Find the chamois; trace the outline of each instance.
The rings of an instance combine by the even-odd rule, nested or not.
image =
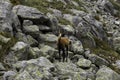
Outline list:
[[[59,61],[61,61],[61,57],[63,58],[63,62],[65,61],[65,57],[67,62],[68,54],[68,49],[71,42],[67,37],[64,37],[64,35],[60,33],[58,37],[57,45],[59,53]],[[61,50],[62,52],[62,57],[61,54]]]

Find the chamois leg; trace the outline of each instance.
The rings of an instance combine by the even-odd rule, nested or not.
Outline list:
[[[62,52],[63,61],[64,63],[65,59],[65,49],[62,49],[63,53]]]
[[[59,63],[61,60],[61,49],[59,47]]]
[[[68,46],[66,46],[66,63],[68,60]]]

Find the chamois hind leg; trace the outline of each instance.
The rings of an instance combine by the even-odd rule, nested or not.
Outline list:
[[[61,49],[59,47],[59,63],[61,60]]]
[[[68,46],[66,46],[66,63],[68,60]]]
[[[65,53],[65,49],[63,48],[62,50],[63,54],[62,52],[63,63],[65,60],[65,55],[66,57]]]

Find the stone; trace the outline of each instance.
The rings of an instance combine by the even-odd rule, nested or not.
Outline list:
[[[5,72],[3,76],[3,80],[13,80],[17,73],[13,71],[8,71],[6,72]]]
[[[83,58],[80,58],[77,63],[78,66],[82,68],[90,68],[91,66],[92,61],[91,63],[91,61]]]
[[[90,61],[98,66],[107,65],[105,66],[109,65],[109,62],[103,58],[98,56],[94,54],[90,54],[89,53],[88,58]]]
[[[1,35],[0,36],[0,42],[5,43],[6,43],[11,40],[11,38],[7,38]]]

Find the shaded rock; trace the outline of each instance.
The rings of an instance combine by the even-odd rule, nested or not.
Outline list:
[[[27,34],[31,35],[32,37],[37,38],[39,33],[39,27],[36,25],[32,25],[28,26],[23,26],[23,31]]]
[[[102,67],[104,68],[99,69],[97,73],[96,74],[96,80],[119,80],[120,79],[120,75],[118,74],[114,71],[107,67]],[[106,76],[106,74],[107,74],[107,75]]]
[[[4,71],[5,69],[5,68],[1,62],[0,64],[0,71]]]
[[[45,14],[49,17],[51,24],[52,32],[55,34],[59,33],[58,32],[58,19],[53,15],[49,13]]]
[[[88,57],[89,60],[93,63],[98,66],[106,65],[107,67],[109,64],[109,62],[103,58],[100,57],[94,54],[89,54]]]
[[[30,47],[28,51],[28,55],[29,53],[28,57],[29,59],[33,59],[43,56],[43,54],[38,47],[34,47],[32,48]]]
[[[29,35],[25,35],[24,33],[19,32],[16,34],[16,38],[20,41],[22,41],[30,45],[31,46],[37,46],[38,45],[38,41],[33,38],[33,37]]]
[[[91,61],[83,58],[80,58],[78,62],[77,63],[78,66],[82,68],[90,68],[91,66]]]

